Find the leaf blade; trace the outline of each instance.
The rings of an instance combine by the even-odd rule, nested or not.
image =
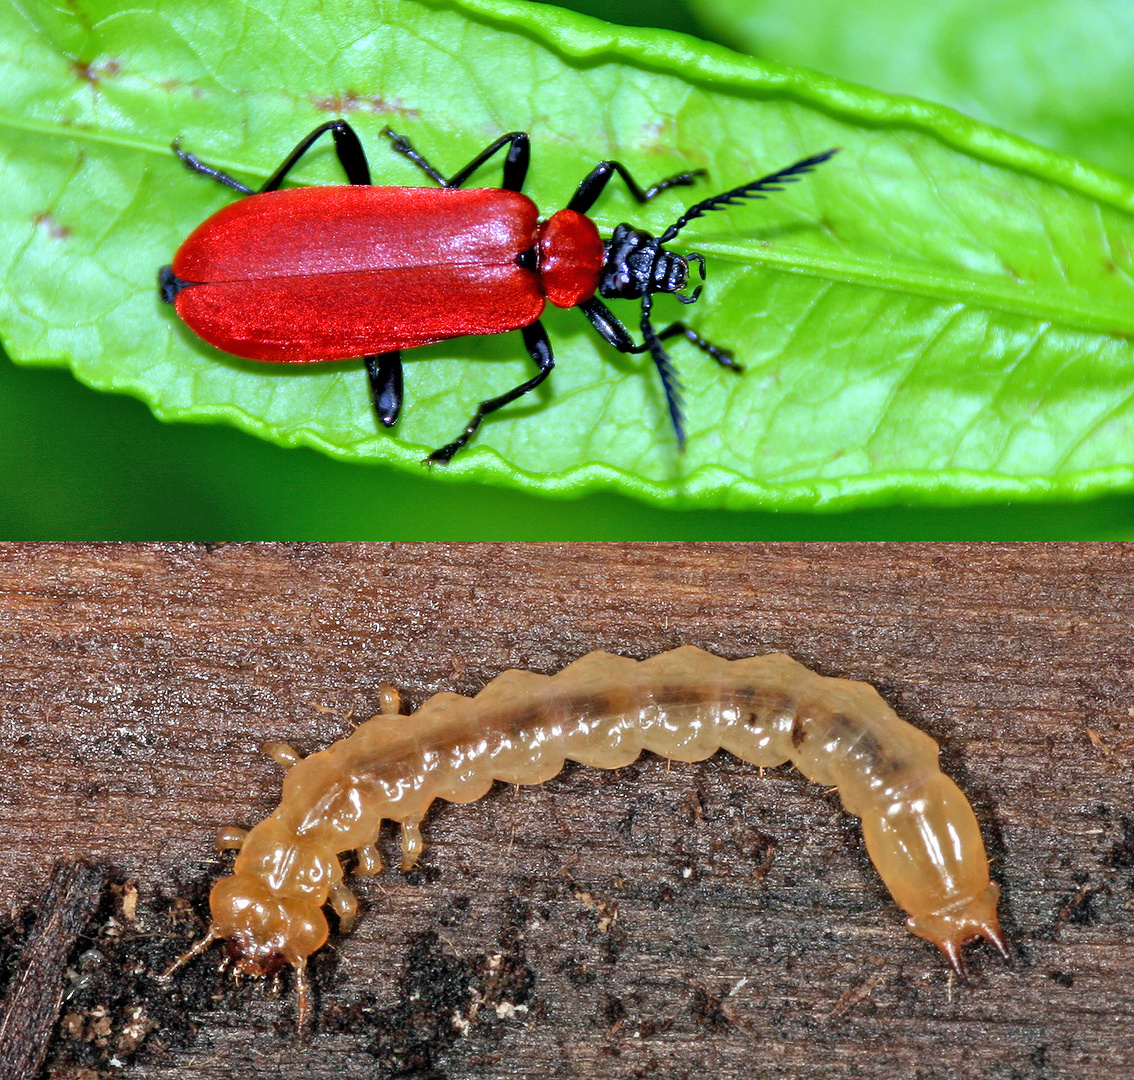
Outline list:
[[[139,395],[164,419],[221,419],[284,445],[308,445],[349,460],[381,460],[409,468],[460,429],[476,402],[524,379],[530,367],[517,340],[463,339],[413,353],[408,408],[396,439],[376,430],[357,364],[298,371],[228,359],[198,343],[155,301],[153,276],[185,233],[231,195],[182,171],[164,146],[167,135],[245,179],[266,175],[300,135],[340,107],[366,132],[376,182],[418,182],[407,163],[380,154],[375,130],[395,120],[447,171],[456,168],[501,130],[540,130],[531,191],[546,212],[558,207],[597,157],[620,157],[645,180],[706,163],[721,189],[833,144],[845,153],[773,201],[717,213],[689,226],[689,245],[711,254],[709,292],[696,309],[698,332],[736,350],[749,369],[740,379],[679,344],[673,355],[689,394],[689,450],[678,456],[650,361],[618,356],[596,342],[577,313],[548,313],[559,363],[545,392],[494,419],[444,474],[563,495],[610,487],[668,505],[842,506],[897,499],[957,500],[1045,495],[1130,483],[1134,357],[1131,353],[1134,192],[1112,178],[939,109],[764,65],[674,35],[617,29],[524,4],[469,2],[380,5],[376,26],[353,27],[352,10],[290,5],[314,45],[271,4],[210,7],[207,32],[175,13],[107,14],[84,38],[66,25],[45,31],[53,47],[37,52],[22,115],[0,101],[0,132],[40,128],[45,136],[20,190],[55,179],[6,219],[0,274],[24,303],[0,312],[5,340],[24,363],[66,358],[88,385]],[[594,212],[604,230],[625,218],[660,231],[684,206],[672,192],[640,211],[614,189]],[[299,174],[306,181],[338,181],[332,157],[323,151]],[[266,55],[259,84],[240,82],[249,47]],[[939,340],[933,335],[959,303],[965,316]],[[272,16],[255,44],[254,11]],[[70,309],[59,281],[81,285]],[[348,42],[332,56],[318,52],[324,40]],[[539,98],[517,90],[533,81],[545,87]],[[499,174],[487,168],[474,182],[496,184]]]

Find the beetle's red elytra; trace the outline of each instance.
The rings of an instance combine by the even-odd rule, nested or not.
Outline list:
[[[417,165],[439,188],[372,186],[369,166],[357,133],[342,119],[320,125],[298,144],[258,192],[173,145],[184,165],[247,196],[217,212],[191,233],[159,275],[159,292],[197,336],[231,355],[281,364],[363,358],[378,422],[389,428],[397,422],[403,399],[402,350],[465,335],[520,330],[537,374],[501,395],[482,401],[460,435],[425,458],[427,463],[446,463],[472,439],[484,418],[539,386],[554,368],[554,354],[540,318],[548,302],[562,308],[578,307],[608,343],[622,353],[649,353],[658,369],[679,448],[685,444],[681,385],[662,341],[681,335],[726,369],[742,371],[729,352],[710,343],[681,321],[655,331],[650,318],[653,294],[669,292],[688,305],[700,297],[702,284],[685,293],[694,261],[704,282],[706,260],[698,253],[678,254],[664,247],[692,220],[744,198],[761,198],[806,174],[837,152],[830,150],[693,205],[658,237],[623,222],[605,242],[587,213],[616,173],[640,204],[671,188],[691,185],[704,170],[685,171],[643,190],[620,161],[602,160],[580,184],[566,208],[541,221],[536,204],[521,192],[530,161],[530,139],[523,131],[500,136],[451,178],[445,178],[402,136],[384,128],[395,150]],[[329,131],[349,184],[279,190],[284,179],[317,139]],[[641,300],[641,345],[600,298]],[[505,147],[502,187],[461,189],[474,172]]]

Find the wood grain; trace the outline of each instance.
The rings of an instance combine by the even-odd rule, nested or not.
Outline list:
[[[34,929],[20,955],[17,969],[0,1006],[0,1080],[34,1080],[40,1074],[59,1015],[60,1006],[70,982],[67,971],[67,961],[75,949],[76,942],[98,907],[105,881],[105,869],[78,861],[56,863],[43,902],[36,914]]]
[[[6,968],[19,944],[19,909],[38,900],[56,859],[94,858],[112,865],[119,881],[103,930],[84,956],[93,971],[64,1018],[47,1075],[179,1078],[406,1076],[462,1078],[789,1077],[1134,1077],[1134,650],[1134,548],[1117,545],[715,545],[17,545],[0,547],[0,749],[6,777],[0,804],[0,897],[17,916],[0,943]],[[722,754],[700,765],[672,765],[651,757],[611,774],[572,766],[541,788],[503,788],[470,806],[437,805],[426,820],[423,870],[359,882],[364,909],[356,931],[319,956],[320,1031],[303,1051],[293,1041],[291,1000],[216,974],[221,950],[195,961],[159,995],[149,974],[200,932],[193,913],[224,864],[211,850],[217,826],[252,824],[276,805],[280,771],[257,751],[270,738],[317,750],[378,709],[379,684],[394,681],[412,706],[442,688],[470,694],[507,666],[551,672],[596,647],[641,658],[683,643],[733,657],[784,650],[820,673],[872,681],[901,715],[942,742],[942,763],[974,803],[1004,895],[1003,919],[1017,956],[1010,968],[985,948],[969,947],[970,984],[954,984],[933,947],[910,936],[867,859],[856,822],[826,793],[787,769],[760,773]]]

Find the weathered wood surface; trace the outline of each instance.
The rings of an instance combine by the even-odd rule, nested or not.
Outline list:
[[[84,1059],[96,1071],[118,1052],[124,1078],[329,1078],[405,1075],[457,1078],[798,1077],[1134,1077],[1134,548],[1118,546],[872,545],[233,546],[13,546],[0,548],[0,897],[3,911],[38,902],[56,859],[98,858],[138,885],[138,912],[122,910],[129,885],[108,901],[109,929],[82,960],[91,972],[68,1007],[56,1077]],[[252,824],[276,805],[280,771],[257,750],[269,738],[316,750],[377,710],[380,682],[395,681],[412,706],[441,688],[471,693],[508,666],[551,672],[596,647],[642,658],[683,643],[735,656],[783,650],[822,673],[872,681],[899,713],[943,742],[942,763],[974,803],[1004,895],[1002,918],[1018,956],[1010,968],[986,948],[969,946],[970,984],[953,984],[937,951],[907,933],[838,800],[787,769],[760,773],[726,756],[671,768],[652,756],[612,774],[572,766],[543,787],[495,790],[475,805],[437,805],[426,820],[423,870],[406,878],[393,869],[357,885],[365,910],[354,933],[320,955],[320,1031],[304,1051],[291,1038],[292,1001],[216,975],[220,949],[190,965],[159,1000],[143,967],[172,958],[195,934],[188,907],[168,904],[178,892],[197,903],[222,864],[210,849],[218,825]],[[158,1023],[136,1056],[120,1029],[131,1006],[135,1035]]]
[[[56,863],[32,931],[21,952],[6,994],[0,1005],[0,1080],[35,1080],[42,1069],[59,1016],[60,1006],[70,982],[67,965],[79,938],[96,912],[106,883],[105,869],[80,861]]]

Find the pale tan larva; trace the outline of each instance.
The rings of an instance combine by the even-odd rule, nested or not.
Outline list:
[[[772,767],[791,761],[809,780],[837,788],[846,811],[861,818],[868,853],[896,902],[908,913],[908,929],[938,946],[959,973],[963,943],[983,936],[1007,957],[997,918],[998,886],[989,880],[986,856],[976,818],[965,796],[938,767],[938,746],[932,738],[898,718],[869,684],[819,676],[782,654],[729,661],[694,647],[682,647],[641,662],[594,651],[552,676],[508,669],[472,699],[450,693],[434,694],[410,717],[399,715],[396,691],[384,690],[382,714],[360,725],[352,735],[305,759],[283,744],[269,744],[264,750],[289,768],[279,808],[251,831],[223,830],[217,846],[240,848],[232,875],[218,881],[211,893],[210,933],[173,966],[223,938],[244,973],[262,975],[289,963],[296,969],[301,1027],[309,1011],[304,965],[329,937],[322,906],[329,901],[345,932],[355,920],[357,901],[344,883],[339,854],[355,850],[359,875],[382,869],[375,845],[383,819],[402,823],[403,871],[412,867],[423,851],[419,825],[434,798],[460,803],[478,800],[497,779],[513,784],[538,784],[558,774],[566,759],[601,768],[624,767],[646,750],[679,761],[701,761],[721,748],[754,765]]]

